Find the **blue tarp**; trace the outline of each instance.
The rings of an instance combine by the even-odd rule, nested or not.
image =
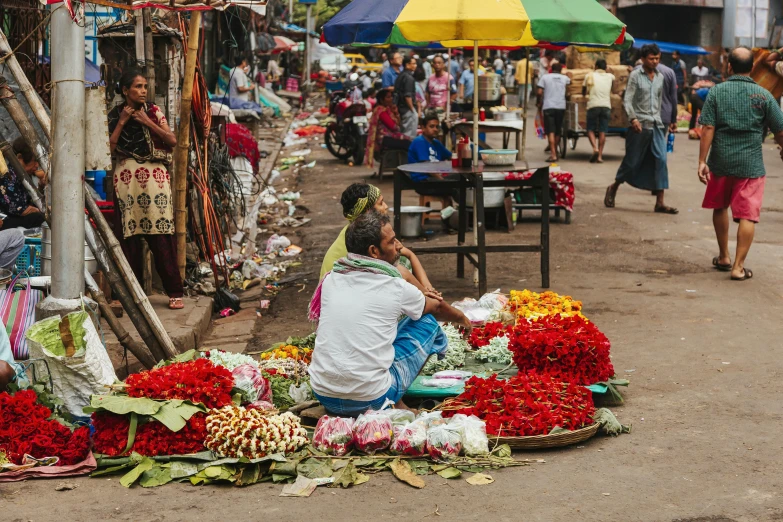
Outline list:
[[[656,41],[643,39],[634,39],[633,48],[638,49],[647,44],[656,44],[663,53],[672,53],[673,51],[677,51],[681,54],[686,55],[707,55],[712,53],[702,47],[676,43]]]

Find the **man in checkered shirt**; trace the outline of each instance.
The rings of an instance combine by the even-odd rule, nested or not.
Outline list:
[[[698,174],[700,180],[707,186],[702,208],[713,209],[713,222],[719,246],[719,256],[713,258],[712,265],[720,271],[731,272],[731,280],[745,281],[754,275],[744,264],[754,236],[755,225],[759,220],[766,175],[762,154],[762,143],[765,125],[769,127],[779,145],[783,146],[783,111],[770,93],[759,85],[749,76],[753,66],[753,52],[745,47],[736,47],[729,55],[729,79],[711,89],[705,101],[700,120],[703,126],[700,147]],[[732,264],[728,247],[729,229],[728,210],[730,206],[734,221],[739,223],[735,258]]]

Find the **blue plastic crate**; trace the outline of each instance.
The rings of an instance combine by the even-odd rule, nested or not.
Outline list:
[[[41,238],[29,237],[25,239],[25,244],[15,263],[18,272],[27,271],[28,275],[32,277],[41,276]]]

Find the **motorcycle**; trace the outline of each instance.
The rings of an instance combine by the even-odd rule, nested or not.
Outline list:
[[[332,94],[329,106],[329,114],[335,118],[334,122],[330,123],[326,130],[325,141],[327,148],[332,155],[341,160],[353,159],[354,164],[361,164],[364,159],[369,121],[367,114],[368,110],[366,104],[362,101],[352,103],[344,91],[339,91]]]

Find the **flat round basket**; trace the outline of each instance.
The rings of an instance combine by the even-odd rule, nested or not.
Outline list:
[[[530,450],[537,449],[561,447],[578,443],[589,439],[595,435],[600,427],[599,423],[594,423],[591,425],[577,430],[548,435],[510,437],[496,437],[488,434],[490,444],[507,444],[514,449],[525,449]]]

